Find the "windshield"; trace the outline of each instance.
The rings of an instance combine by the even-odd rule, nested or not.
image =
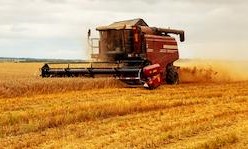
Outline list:
[[[132,49],[132,44],[133,40],[131,34],[132,33],[131,30],[108,30],[104,31],[100,31],[100,51],[106,53],[118,52],[119,53],[126,53],[131,51]]]

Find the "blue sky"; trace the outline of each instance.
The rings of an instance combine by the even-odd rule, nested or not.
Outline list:
[[[79,0],[0,0],[0,57],[23,57],[48,58],[87,59],[87,32],[88,28],[94,29],[98,25],[107,25],[115,21],[136,18],[143,18],[150,26],[163,27],[167,27],[185,30],[186,36],[186,42],[179,44],[181,58],[202,58],[225,59],[248,60],[248,29],[247,31],[248,21],[247,17],[248,11],[248,1],[244,0],[172,0]],[[93,35],[97,36],[97,32],[93,32]]]

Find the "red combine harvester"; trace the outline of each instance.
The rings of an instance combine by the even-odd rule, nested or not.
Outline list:
[[[88,33],[88,38],[92,52],[91,57],[94,58],[94,62],[84,62],[66,63],[69,65],[65,68],[51,67],[53,65],[62,65],[62,63],[46,63],[41,69],[41,77],[77,77],[84,76],[95,77],[95,75],[105,75],[112,76],[130,85],[143,84],[145,88],[153,89],[165,82],[169,84],[177,84],[179,80],[178,71],[178,67],[174,66],[173,62],[179,59],[178,47],[175,38],[170,36],[170,34],[174,34],[179,35],[181,43],[184,41],[184,31],[164,28],[149,27],[144,21],[143,19],[136,19],[130,20],[116,22],[107,26],[102,26],[95,28],[100,34],[100,39],[90,38],[90,29]],[[93,43],[96,39],[99,46],[94,46]],[[81,66],[71,67],[72,64],[83,65]],[[102,64],[102,67],[93,67],[97,64]],[[88,64],[88,67],[83,66],[84,64]],[[98,49],[97,54],[93,53]]]

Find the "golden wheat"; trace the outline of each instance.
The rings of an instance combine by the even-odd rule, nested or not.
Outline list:
[[[5,98],[23,96],[30,96],[34,95],[43,94],[58,93],[67,91],[84,90],[98,88],[120,87],[124,87],[122,83],[112,78],[100,78],[96,79],[88,78],[41,78],[40,75],[39,69],[42,65],[39,63],[1,63],[3,71],[1,71],[0,78],[0,98]]]
[[[112,79],[100,78],[95,79],[79,78],[49,78],[43,79],[38,76],[38,72],[33,74],[42,64],[14,64],[4,63],[5,71],[0,73],[1,82],[0,111],[0,148],[223,148],[248,148],[248,81],[240,81],[236,82],[226,81],[207,81],[208,73],[203,69],[199,72],[200,68],[189,67],[189,66],[183,68],[190,73],[199,77],[197,81],[186,80],[178,85],[164,85],[154,90],[146,90],[142,88],[127,88]],[[211,76],[215,70],[210,71]]]

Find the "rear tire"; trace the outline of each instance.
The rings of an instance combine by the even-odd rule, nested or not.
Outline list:
[[[177,70],[173,65],[174,64],[170,64],[167,66],[165,80],[167,84],[178,84],[179,82],[179,76]]]

